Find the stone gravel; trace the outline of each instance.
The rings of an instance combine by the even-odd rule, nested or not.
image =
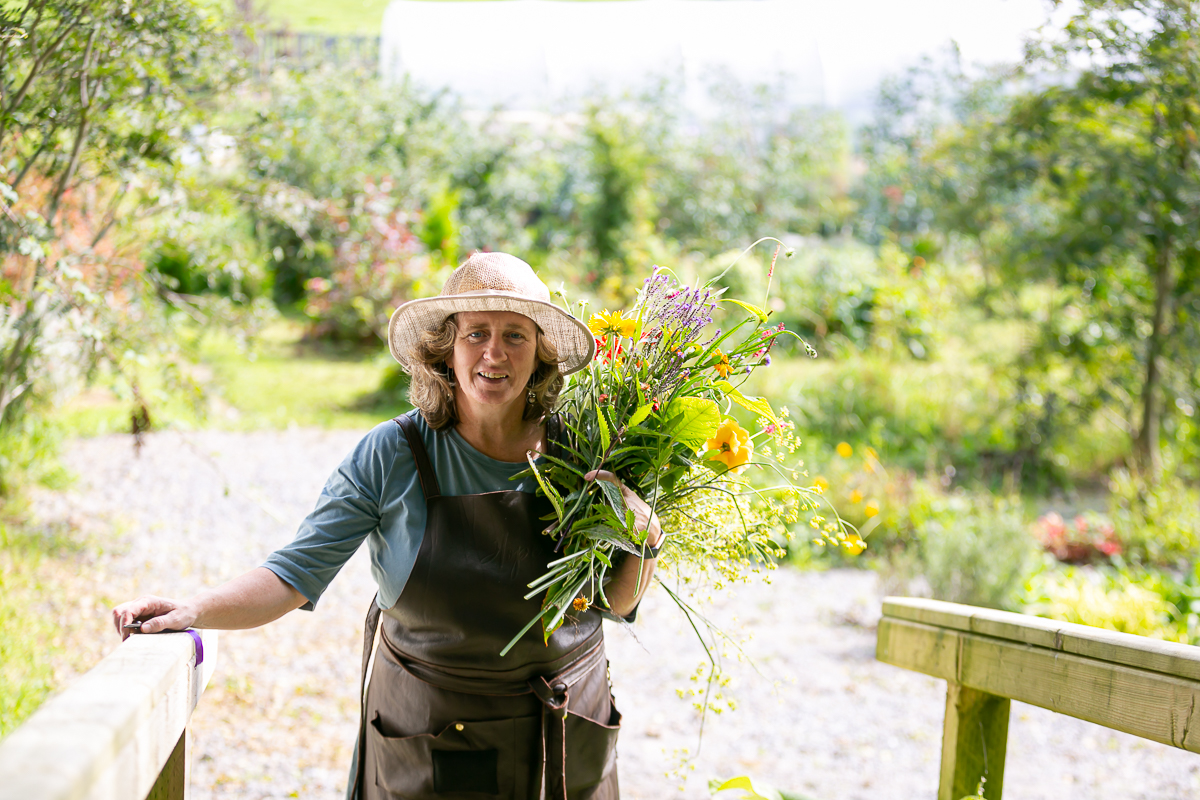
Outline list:
[[[873,573],[859,571],[802,572],[781,568],[769,583],[753,582],[718,596],[706,608],[723,628],[742,640],[751,662],[726,660],[737,710],[709,716],[701,742],[692,699],[679,699],[704,656],[681,615],[661,589],[652,588],[631,631],[612,625],[607,632],[614,694],[625,719],[618,754],[622,788],[626,800],[709,797],[708,780],[746,774],[760,783],[806,798],[933,798],[936,794],[945,684],[874,661],[874,628],[881,604]],[[64,461],[79,478],[69,490],[36,494],[35,511],[43,521],[86,541],[88,555],[55,593],[72,599],[65,620],[80,652],[102,655],[118,644],[105,612],[107,605],[144,593],[181,597],[252,568],[289,540],[327,477],[363,432],[293,429],[258,433],[168,432],[150,434],[137,455],[128,437],[102,437],[69,442]],[[295,612],[260,630],[221,633],[218,668],[190,728],[192,799],[340,798],[354,741],[363,615],[374,593],[365,550],[351,560],[312,613]],[[1112,798],[1183,799],[1200,794],[1200,757],[1021,704],[1013,705],[1005,783],[1006,799]]]

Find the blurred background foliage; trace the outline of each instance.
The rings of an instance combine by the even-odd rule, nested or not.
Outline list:
[[[779,236],[791,251],[768,278],[771,250],[752,251],[721,279],[738,296],[765,306],[819,350],[818,361],[785,351],[754,378],[755,390],[790,410],[802,436],[809,470],[848,520],[868,534],[869,550],[853,562],[796,539],[789,557],[803,567],[853,563],[878,569],[889,588],[1198,642],[1200,494],[1200,326],[1200,46],[1197,4],[1180,0],[1085,0],[1067,26],[1030,43],[1024,63],[968,71],[951,49],[883,82],[873,119],[857,128],[830,110],[781,108],[778,86],[747,86],[717,77],[709,88],[720,112],[703,119],[687,113],[670,81],[648,83],[641,95],[594,96],[583,109],[536,115],[466,109],[451,94],[380,80],[357,67],[251,70],[243,58],[248,29],[264,19],[251,3],[161,0],[137,3],[32,0],[3,5],[0,47],[0,479],[3,574],[63,548],[25,536],[24,488],[63,482],[52,458],[62,437],[168,426],[276,427],[297,424],[362,427],[405,409],[403,376],[387,357],[383,338],[390,309],[407,299],[435,294],[452,267],[476,249],[514,251],[594,309],[625,307],[655,263],[696,281],[721,272],[759,236]]]

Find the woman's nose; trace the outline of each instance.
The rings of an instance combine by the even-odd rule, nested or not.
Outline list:
[[[507,353],[500,338],[496,337],[490,337],[485,350],[485,354],[491,361],[500,361],[505,360]]]

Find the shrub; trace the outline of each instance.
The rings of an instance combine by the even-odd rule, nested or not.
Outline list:
[[[1038,573],[1029,580],[1025,588],[1024,611],[1040,616],[1160,639],[1187,641],[1186,625],[1181,629],[1171,621],[1179,612],[1162,594],[1137,583],[1127,573],[1069,568],[1061,571],[1051,570]]]
[[[1157,483],[1152,483],[1135,473],[1119,468],[1112,473],[1110,483],[1110,513],[1118,538],[1127,545],[1126,559],[1135,563],[1179,566],[1193,558],[1200,547],[1200,490],[1174,476],[1166,475]]]
[[[996,497],[983,493],[971,494],[960,490],[950,494],[935,493],[915,503],[909,512],[913,527],[919,569],[928,582],[933,597],[937,599],[995,608],[1013,608],[1032,565],[1035,548],[1019,503],[1015,498]]]
[[[1058,513],[1051,513],[1041,516],[1035,527],[1035,535],[1045,550],[1053,554],[1059,561],[1076,564],[1086,563],[1119,555],[1124,550],[1109,519],[1093,511],[1076,516],[1069,525]]]

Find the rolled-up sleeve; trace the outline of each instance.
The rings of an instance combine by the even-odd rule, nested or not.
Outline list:
[[[305,518],[292,542],[271,554],[263,565],[302,594],[308,600],[301,608],[311,611],[329,584],[368,536],[380,528],[382,492],[395,461],[396,438],[386,426],[395,424],[389,421],[373,429],[343,461],[326,482],[313,511]]]

